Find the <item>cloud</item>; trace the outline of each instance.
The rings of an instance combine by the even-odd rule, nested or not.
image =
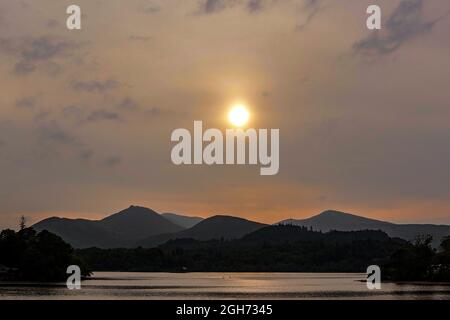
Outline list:
[[[118,122],[123,120],[121,116],[118,112],[111,111],[105,108],[97,108],[93,110],[87,106],[68,105],[62,109],[62,115],[65,119],[73,121],[77,125],[83,125],[90,122],[109,121],[118,121]]]
[[[65,107],[61,110],[61,111],[64,118],[69,119],[73,119],[78,122],[80,122],[82,121],[84,116],[84,109],[76,105],[70,105]]]
[[[155,118],[162,117],[171,116],[175,114],[185,114],[185,112],[181,112],[179,111],[175,112],[172,110],[167,108],[163,108],[145,105],[144,103],[140,103],[133,99],[126,97],[115,106],[119,112],[121,116],[124,116],[126,111],[131,114],[131,112],[135,113],[138,117],[142,117]]]
[[[91,93],[96,92],[103,93],[118,88],[120,84],[119,83],[118,81],[111,79],[104,81],[99,81],[95,80],[91,81],[77,81],[79,80],[72,81],[71,85],[74,90],[79,91],[89,92]]]
[[[153,15],[158,13],[162,10],[162,6],[164,3],[164,1],[150,1],[148,0],[143,3],[141,3],[138,7],[138,11],[145,14],[149,15]]]
[[[218,12],[222,10],[227,7],[227,2],[222,0],[206,0],[201,6],[201,11],[207,14],[212,13]]]
[[[42,37],[30,37],[18,39],[8,38],[4,38],[0,39],[0,51],[14,57],[18,60],[13,68],[13,72],[17,75],[26,75],[35,71],[40,64],[52,62],[56,59],[65,58],[70,55],[70,51],[78,47],[79,45],[71,41],[66,40],[56,37],[44,36]]]
[[[57,122],[53,121],[48,124],[39,128],[39,134],[38,138],[41,143],[46,144],[72,145],[77,145],[76,139],[69,134],[61,128]]]
[[[17,100],[15,104],[17,106],[15,107],[24,108],[30,109],[34,107],[35,107],[36,103],[36,99],[33,97],[24,97],[24,98]]]
[[[52,62],[48,62],[45,66],[45,70],[49,75],[54,76],[60,74],[63,70],[63,69],[60,64],[59,64]]]
[[[249,0],[248,4],[247,5],[248,10],[253,13],[256,12],[257,12],[263,9],[263,0]]]
[[[146,110],[146,114],[150,116],[160,116],[164,113],[165,113],[164,111],[157,107],[154,107]],[[165,112],[168,113],[168,111]]]
[[[200,13],[207,14],[212,14],[217,13],[229,8],[237,6],[241,6],[247,9],[251,13],[256,13],[263,10],[265,7],[265,3],[269,1],[273,3],[278,0],[202,0],[200,3]]]
[[[219,12],[225,9],[233,7],[239,5],[245,5],[248,11],[252,13],[257,12],[263,9],[263,3],[266,0],[201,0],[200,11],[201,13],[210,14]]]
[[[420,35],[431,31],[439,19],[432,21],[426,21],[423,17],[423,12],[424,0],[402,0],[399,5],[388,18],[385,24],[380,32],[373,32],[367,37],[355,43],[353,47],[354,52],[359,54],[376,55],[385,55],[394,52],[406,42],[415,38]]]
[[[103,162],[104,165],[108,167],[112,167],[117,165],[121,163],[122,159],[118,156],[114,156],[110,157]]]
[[[155,14],[161,11],[161,7],[157,6],[148,6],[143,9],[143,11],[144,13],[149,14]]]
[[[305,21],[301,24],[299,26],[298,24],[296,29],[300,31],[304,30],[313,20],[317,15],[321,9],[322,7],[323,1],[321,0],[305,0],[304,8],[307,12],[307,16]]]
[[[13,70],[16,75],[25,75],[34,72],[36,69],[36,65],[25,61],[20,61],[15,65]]]
[[[41,121],[46,119],[51,115],[51,111],[40,111],[42,112],[38,112],[34,117],[34,120],[37,121]]]
[[[122,109],[129,110],[136,109],[139,107],[138,103],[133,100],[129,98],[125,98],[119,103],[118,107]]]
[[[87,116],[86,121],[91,122],[101,121],[105,120],[120,121],[121,119],[119,114],[114,112],[111,112],[106,110],[100,109],[101,110],[97,110],[93,111]]]

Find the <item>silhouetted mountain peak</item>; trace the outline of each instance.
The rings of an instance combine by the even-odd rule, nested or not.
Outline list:
[[[198,229],[206,227],[209,227],[213,225],[219,225],[225,228],[235,225],[240,227],[241,226],[249,225],[262,227],[267,225],[262,223],[257,222],[238,217],[228,215],[224,215],[215,215],[211,217],[205,219],[200,222],[195,226],[191,229],[197,228]]]
[[[205,219],[203,220],[208,222],[215,221],[250,221],[248,219],[233,216],[222,214],[218,214]]]
[[[356,217],[356,215],[335,210],[329,209],[318,214],[317,216],[351,216]]]
[[[154,211],[148,208],[137,206],[130,206],[130,207],[107,217],[101,220],[100,223],[109,229],[122,236],[126,236],[129,241],[136,241],[143,238],[143,237],[153,235],[164,232],[177,232],[185,229],[166,219]]]
[[[138,245],[146,247],[156,246],[172,239],[194,239],[198,240],[225,239],[237,239],[251,232],[253,232],[267,225],[261,223],[252,221],[242,218],[226,215],[216,215],[201,221],[192,227],[177,233],[161,235],[144,239],[138,242]]]
[[[362,222],[362,221],[374,223],[387,223],[385,222],[357,215],[339,211],[335,210],[326,210],[315,216],[309,218],[304,220],[321,219],[329,219],[331,220],[338,219],[342,221],[352,221],[356,222],[357,221]]]
[[[101,220],[102,221],[109,221],[115,219],[120,219],[127,218],[125,219],[134,218],[147,217],[152,215],[155,216],[155,215],[159,216],[160,215],[153,210],[148,208],[132,205],[126,209],[122,210],[119,212],[111,215]]]
[[[309,218],[299,220],[291,219],[280,222],[280,224],[291,224],[311,227],[315,230],[325,231],[336,230],[348,231],[369,229],[376,230],[380,229],[384,226],[390,225],[390,223],[352,214],[334,210],[327,210]]]
[[[442,238],[450,233],[450,226],[442,225],[404,224],[399,224],[367,218],[365,217],[333,210],[327,210],[319,214],[306,219],[290,219],[281,221],[277,224],[304,226],[316,230],[326,232],[332,230],[346,231],[369,230],[381,230],[385,232],[391,237],[397,237],[408,240],[413,240],[416,236],[426,234],[432,235],[434,240],[433,245],[437,246],[440,242]]]

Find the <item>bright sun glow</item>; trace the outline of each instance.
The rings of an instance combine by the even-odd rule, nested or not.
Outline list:
[[[250,114],[249,113],[245,106],[241,105],[235,105],[230,111],[228,115],[229,121],[235,126],[240,127],[244,125],[248,122]]]

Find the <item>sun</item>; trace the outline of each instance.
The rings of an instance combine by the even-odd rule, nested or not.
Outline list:
[[[250,116],[250,114],[247,109],[244,105],[236,105],[234,106],[233,106],[228,115],[229,120],[233,125],[237,127],[241,127],[245,125],[248,121]]]

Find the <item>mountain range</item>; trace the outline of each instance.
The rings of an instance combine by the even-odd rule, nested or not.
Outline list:
[[[72,219],[53,217],[41,221],[32,226],[38,231],[47,230],[58,235],[76,248],[86,248],[93,247],[104,248],[135,247],[152,247],[160,245],[170,240],[183,239],[207,240],[218,239],[239,239],[268,225],[232,216],[218,215],[205,219],[198,217],[192,217],[171,213],[160,214],[150,209],[137,206],[130,207],[100,220]],[[290,219],[281,221],[275,224],[304,226],[317,231],[326,232],[332,230],[341,231],[380,230],[385,232],[391,237],[397,237],[410,241],[419,235],[428,234],[432,235],[434,240],[433,245],[438,246],[442,238],[450,235],[450,225],[414,224],[397,224],[368,218],[352,214],[332,210],[328,210],[307,219]]]
[[[165,233],[174,233],[186,229],[170,220],[150,209],[137,206],[130,206],[130,207],[100,220],[72,219],[54,217],[43,220],[32,226],[36,231],[47,230],[58,235],[73,246],[77,248],[95,247],[104,248],[129,247],[141,239],[154,235]]]
[[[440,243],[442,238],[446,236],[450,236],[450,225],[420,224],[397,224],[389,222],[377,220],[342,212],[331,210],[327,210],[315,216],[305,219],[289,219],[281,221],[278,224],[302,226],[309,227],[316,231],[326,232],[331,230],[342,231],[371,230],[380,230],[385,232],[391,237],[396,237],[411,241],[419,235],[433,235],[433,244],[436,248]]]

